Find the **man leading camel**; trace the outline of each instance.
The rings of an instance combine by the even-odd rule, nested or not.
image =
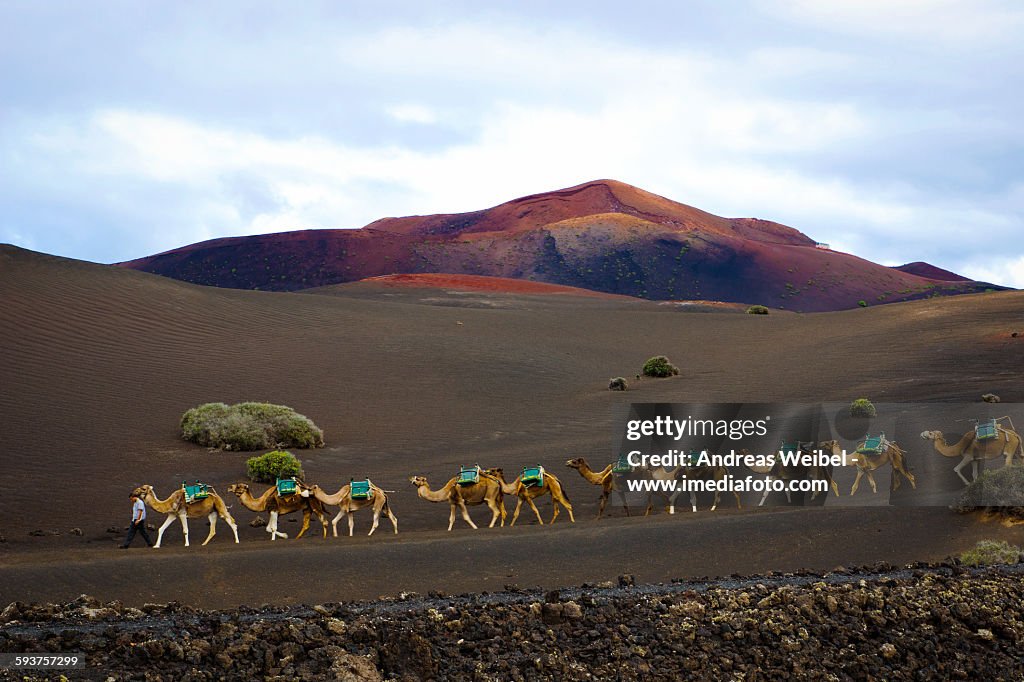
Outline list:
[[[133,503],[132,512],[132,522],[127,536],[124,542],[120,547],[122,549],[128,549],[135,535],[138,531],[149,547],[153,547],[153,543],[149,537],[145,528],[146,512],[145,504],[134,490],[129,496]]]

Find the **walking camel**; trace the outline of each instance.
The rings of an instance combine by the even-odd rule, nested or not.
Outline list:
[[[553,513],[550,523],[554,523],[559,513],[559,505],[563,506],[568,513],[571,522],[575,523],[572,506],[564,492],[560,481],[552,474],[541,468],[542,476],[542,481],[541,485],[527,486],[522,481],[522,476],[517,477],[511,484],[506,482],[501,468],[487,469],[484,473],[497,479],[501,486],[502,493],[517,496],[517,503],[509,527],[513,527],[519,515],[523,501],[527,502],[535,514],[540,525],[544,525],[541,515],[533,501],[536,498],[550,493],[552,499]]]
[[[947,444],[942,431],[925,431],[920,435],[923,439],[932,441],[935,451],[945,457],[953,458],[961,457],[962,461],[953,469],[966,486],[971,482],[961,472],[970,463],[972,467],[972,481],[977,480],[979,473],[979,461],[1001,458],[1005,460],[1004,467],[1012,466],[1014,457],[1024,457],[1020,436],[1013,430],[998,426],[997,437],[989,440],[978,441],[974,430],[966,432],[955,444]]]
[[[289,537],[286,533],[278,531],[278,520],[279,516],[302,510],[303,514],[303,525],[295,539],[301,538],[309,528],[311,515],[316,514],[323,528],[323,537],[327,538],[327,524],[322,504],[316,499],[307,499],[298,494],[282,496],[278,494],[276,486],[271,486],[258,498],[252,497],[248,483],[237,483],[229,486],[228,490],[238,496],[241,503],[250,510],[256,512],[269,512],[270,519],[265,529],[271,536],[271,540],[275,540],[279,536],[283,538]]]
[[[678,480],[682,471],[682,467],[677,467],[673,469],[667,469],[663,467],[652,467],[642,466],[637,469],[644,473],[654,481],[665,481],[662,486],[668,485],[666,481],[676,481],[675,488],[670,492],[664,489],[658,490],[653,489],[648,492],[647,505],[644,516],[649,516],[653,508],[653,499],[655,495],[663,496],[666,500],[667,510],[670,515],[675,513],[675,499],[683,492],[683,488],[679,485]]]
[[[819,465],[804,466],[786,465],[779,456],[774,456],[772,466],[766,466],[746,465],[750,470],[756,473],[765,475],[766,488],[758,504],[758,508],[764,505],[771,492],[768,485],[772,479],[781,480],[787,482],[785,493],[787,502],[792,502],[792,498],[788,483],[795,480],[826,480],[835,496],[839,496],[838,488],[827,467]],[[799,450],[798,454],[809,454],[803,447],[811,443],[798,443]],[[745,457],[751,455],[750,451],[744,448],[737,451],[738,455]],[[814,500],[818,495],[820,491],[815,489],[810,499]]]
[[[134,493],[156,512],[167,514],[167,518],[159,529],[154,548],[160,548],[164,531],[176,520],[180,521],[183,530],[185,547],[189,547],[189,531],[187,519],[207,517],[210,525],[209,535],[201,545],[205,546],[215,536],[218,516],[223,519],[232,529],[237,544],[239,542],[237,526],[224,501],[216,492],[210,489],[208,497],[186,504],[185,490],[179,488],[164,500],[160,500],[154,492],[153,486],[146,484],[135,489]]]
[[[493,527],[500,517],[502,526],[504,526],[506,512],[503,502],[501,484],[496,478],[481,473],[477,482],[459,486],[457,477],[453,477],[439,490],[431,490],[425,476],[412,476],[409,480],[417,489],[418,497],[431,502],[448,502],[450,506],[450,515],[448,531],[452,530],[455,520],[456,508],[460,509],[462,517],[474,530],[478,528],[468,514],[467,505],[486,504],[492,512],[492,518],[489,527]]]
[[[907,469],[904,458],[906,453],[894,443],[887,441],[885,450],[877,454],[856,452],[847,456],[847,461],[857,466],[857,474],[849,495],[855,495],[862,477],[866,475],[873,493],[877,493],[877,487],[872,472],[890,463],[893,470],[890,487],[891,492],[897,490],[901,483],[899,475],[907,479],[912,488],[916,489],[916,479]],[[837,440],[819,442],[819,449],[828,452],[834,456],[841,456],[845,450]],[[858,449],[865,444],[860,442]]]
[[[307,498],[312,497],[326,506],[339,506],[339,512],[332,521],[333,536],[338,538],[337,525],[341,518],[348,514],[349,537],[354,535],[354,523],[353,516],[354,512],[371,506],[373,510],[373,521],[368,536],[372,536],[373,532],[377,529],[382,511],[389,518],[393,525],[395,534],[399,533],[397,519],[389,507],[386,491],[368,481],[371,494],[367,499],[354,499],[351,495],[351,483],[343,485],[335,494],[328,494],[317,485],[307,486],[300,484],[300,496]]]
[[[601,518],[611,492],[617,492],[621,500],[626,515],[630,517],[630,513],[621,482],[617,483],[618,474],[613,473],[614,464],[609,464],[599,472],[593,471],[585,459],[580,457],[566,461],[566,466],[577,470],[589,483],[601,486],[602,490],[597,518]]]
[[[702,464],[698,463],[680,467],[680,477],[692,480],[714,480],[719,483],[724,480],[728,474],[728,469],[723,465]],[[689,492],[689,496],[692,512],[697,512],[696,492],[691,485]],[[720,501],[720,486],[716,486],[714,500],[709,511],[715,511]],[[737,504],[737,509],[742,509],[740,495],[733,489],[733,494]]]

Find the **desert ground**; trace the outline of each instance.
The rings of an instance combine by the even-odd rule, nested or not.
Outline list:
[[[1023,531],[951,512],[946,506],[893,506],[883,503],[888,476],[881,476],[879,504],[853,507],[752,507],[690,510],[628,517],[612,501],[605,519],[595,520],[599,492],[563,463],[583,455],[599,468],[613,459],[612,412],[631,402],[846,402],[864,395],[877,402],[980,402],[981,393],[996,393],[1005,403],[1024,402],[1024,292],[996,292],[878,306],[834,313],[749,315],[618,297],[492,290],[447,281],[419,286],[370,281],[295,293],[230,290],[192,285],[130,270],[63,259],[0,246],[0,409],[5,454],[0,486],[0,602],[68,602],[83,593],[132,606],[171,601],[208,609],[366,600],[406,592],[455,594],[504,590],[507,585],[547,590],[632,576],[642,584],[697,577],[942,560],[990,537],[1021,544]],[[315,521],[307,538],[272,541],[226,488],[245,479],[245,453],[212,451],[181,441],[178,426],[183,411],[202,402],[247,400],[290,405],[325,429],[326,448],[298,451],[307,479],[332,492],[351,477],[368,477],[389,491],[401,532],[395,537],[387,521],[368,539],[369,513],[356,514],[356,537],[321,538]],[[487,510],[471,507],[478,531],[460,521],[446,533],[448,509],[419,499],[407,478],[418,473],[440,486],[465,463],[516,470],[539,462],[561,479],[576,511],[575,525],[562,514],[554,526],[538,526],[527,509],[515,528],[486,528]],[[225,497],[239,523],[241,543],[235,546],[225,525],[206,548],[206,522],[192,521],[192,547],[184,548],[179,525],[167,530],[163,549],[116,551],[130,516],[129,490],[149,482],[163,498],[183,480],[211,482]],[[658,353],[668,355],[682,372],[669,380],[633,380],[645,359]],[[911,464],[937,456],[923,443],[913,443]],[[612,376],[630,378],[630,391],[607,391]],[[841,493],[846,496],[853,472],[840,472]],[[285,519],[280,526],[293,537],[299,526]],[[538,503],[547,520],[551,503]]]

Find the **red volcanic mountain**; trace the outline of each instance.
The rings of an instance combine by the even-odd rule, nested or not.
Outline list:
[[[925,262],[917,261],[894,267],[894,269],[907,273],[936,280],[947,281],[969,281],[968,278],[958,274],[938,267]]]
[[[854,256],[818,248],[813,240],[793,228],[765,220],[723,218],[619,182],[602,179],[562,190],[524,197],[484,210],[467,213],[380,219],[360,229],[313,230],[210,240],[119,265],[196,283],[222,287],[290,291],[397,273],[444,273],[524,279],[654,299],[704,299],[765,305],[803,311],[831,310],[945,294],[969,293],[994,286],[970,281],[949,282],[892,269]]]

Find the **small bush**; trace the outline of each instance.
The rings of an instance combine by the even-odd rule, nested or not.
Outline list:
[[[985,472],[963,490],[953,509],[962,513],[977,511],[995,513],[1015,518],[1024,518],[1024,467],[1013,466],[1011,467],[1002,467]]]
[[[276,482],[277,478],[289,477],[293,476],[302,478],[303,474],[300,463],[289,451],[273,451],[262,455],[250,457],[246,463],[248,477],[255,482],[270,483]]]
[[[247,402],[229,406],[223,403],[207,403],[186,411],[181,418],[182,438],[200,445],[228,450],[245,451],[273,448],[278,446],[302,448],[324,447],[323,431],[306,417],[297,413],[289,407],[264,403]]]
[[[866,398],[860,398],[853,401],[850,406],[850,415],[854,417],[875,417],[877,413],[875,406]]]
[[[642,375],[650,377],[667,377],[679,374],[679,369],[671,363],[666,356],[654,356],[647,360],[642,367]]]
[[[762,305],[754,305],[747,308],[745,312],[748,314],[763,315],[769,314],[769,310],[766,306]]]
[[[616,390],[623,391],[627,390],[628,386],[626,379],[623,377],[616,377],[609,380],[608,390]]]
[[[961,554],[960,559],[963,564],[970,566],[978,566],[994,564],[1017,564],[1021,555],[1021,549],[1004,541],[982,540],[972,549]]]
[[[861,307],[867,307],[868,303],[864,300],[859,300],[857,304]]]

